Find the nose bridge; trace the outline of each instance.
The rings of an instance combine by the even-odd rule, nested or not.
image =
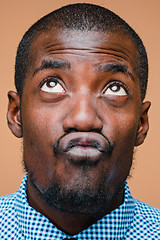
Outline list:
[[[99,131],[102,127],[102,123],[100,119],[97,114],[96,100],[94,94],[90,92],[90,90],[86,87],[81,87],[72,97],[71,101],[71,105],[68,107],[70,108],[68,113],[64,121],[64,130],[68,132],[68,129],[74,128],[80,131],[86,131],[95,130],[95,129]]]
[[[88,120],[88,121],[96,114],[93,94],[91,94],[89,90],[83,87],[81,87],[81,88],[73,101],[73,105],[72,112],[73,116],[78,119],[83,121],[84,120]]]

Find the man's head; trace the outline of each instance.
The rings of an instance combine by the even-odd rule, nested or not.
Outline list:
[[[150,104],[149,102],[142,103],[145,93],[148,69],[146,53],[141,41],[134,31],[120,18],[108,10],[97,6],[86,4],[79,4],[67,6],[48,15],[40,20],[30,28],[21,42],[18,50],[15,79],[18,93],[9,92],[10,102],[8,116],[9,126],[16,137],[23,137],[23,154],[25,166],[28,173],[28,191],[33,190],[39,194],[41,200],[51,207],[60,209],[64,211],[89,215],[106,212],[122,202],[124,183],[130,171],[134,147],[143,143],[148,130],[148,119],[147,114]]]
[[[141,40],[135,31],[122,19],[117,15],[111,11],[102,7],[96,5],[88,4],[78,4],[68,5],[50,13],[42,18],[33,25],[25,34],[21,41],[17,52],[15,72],[15,84],[18,92],[21,97],[23,91],[23,87],[25,80],[26,73],[30,65],[30,60],[33,56],[30,52],[30,47],[36,36],[53,28],[75,30],[79,30],[83,32],[91,31],[95,31],[101,33],[108,32],[119,32],[123,35],[127,35],[134,43],[138,51],[138,55],[137,64],[136,68],[138,72],[141,89],[141,99],[143,100],[145,96],[148,78],[148,64],[147,55],[143,44]]]

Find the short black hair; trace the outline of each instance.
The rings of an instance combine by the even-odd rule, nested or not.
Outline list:
[[[111,11],[103,7],[97,5],[84,3],[77,3],[64,6],[50,13],[43,17],[30,27],[23,37],[19,45],[17,52],[15,68],[15,85],[18,93],[20,97],[22,96],[25,79],[27,71],[30,65],[30,61],[29,56],[31,45],[37,35],[38,35],[53,28],[54,27],[64,29],[64,28],[74,30],[88,31],[111,32],[120,32],[128,36],[134,43],[136,47],[138,52],[137,69],[141,91],[141,101],[145,98],[146,91],[148,78],[148,63],[147,54],[144,46],[142,41],[136,32],[122,19],[117,15]]]

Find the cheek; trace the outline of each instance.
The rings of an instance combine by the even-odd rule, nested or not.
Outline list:
[[[48,177],[47,178],[45,177],[50,175],[50,170],[52,166],[53,158],[53,154],[51,146],[50,147],[47,141],[48,141],[45,134],[43,132],[36,131],[37,129],[33,127],[33,131],[31,125],[29,130],[28,128],[28,133],[24,134],[23,147],[23,159],[27,168],[28,173],[34,175],[34,178],[39,179],[39,184],[43,185],[46,184]]]
[[[121,146],[125,141],[129,147],[129,144],[134,145],[138,127],[140,118],[140,109],[136,106],[139,106],[138,102],[132,103],[130,99],[130,101],[122,107],[113,107],[111,106],[106,108],[106,110],[104,106],[101,111],[104,117],[103,120],[103,130],[108,136],[106,137],[110,137],[110,140],[115,144],[120,144]]]
[[[135,114],[129,114],[125,115],[119,114],[118,115],[114,115],[111,122],[107,121],[106,122],[104,130],[104,135],[106,135],[113,144],[114,146],[112,154],[112,173],[117,179],[121,179],[123,176],[127,176],[129,172],[132,162],[134,148],[136,137],[138,125],[138,120],[139,119],[135,118]]]
[[[115,132],[114,136],[115,148],[120,152],[123,154],[129,154],[133,152],[133,149],[135,144],[137,132],[139,120],[135,117],[135,114],[130,114],[126,117],[128,118],[119,117],[118,120],[117,124],[115,126]]]
[[[52,147],[58,137],[62,134],[60,130],[59,124],[59,120],[55,114],[51,116],[47,111],[42,111],[42,107],[40,112],[38,109],[33,111],[29,111],[25,110],[22,115],[23,125],[23,157],[29,173],[34,173],[34,177],[39,180],[38,181],[41,186],[46,186],[52,178],[53,172],[53,167],[56,163],[56,160],[53,155]]]
[[[43,104],[39,107],[36,103],[36,107],[28,108],[29,109],[26,108],[22,115],[23,125],[24,138],[36,139],[45,143],[51,141],[52,145],[57,138],[58,138],[62,131],[61,128],[61,115],[58,114],[59,111],[54,110],[52,107],[43,106]],[[45,141],[42,140],[46,139],[45,140]]]

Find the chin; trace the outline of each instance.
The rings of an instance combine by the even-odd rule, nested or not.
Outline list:
[[[72,188],[68,189],[68,187],[66,186],[60,186],[55,179],[52,182],[47,190],[42,190],[36,183],[32,178],[31,180],[32,184],[36,189],[38,192],[39,196],[46,204],[52,208],[65,212],[71,213],[74,214],[79,214],[87,216],[91,216],[93,217],[98,215],[102,215],[109,211],[117,200],[120,194],[124,188],[124,184],[125,180],[118,184],[118,186],[116,187],[114,192],[111,191],[109,185],[105,184],[105,180],[103,179],[99,185],[94,188],[92,187],[87,186],[82,188],[82,187],[77,185]]]

